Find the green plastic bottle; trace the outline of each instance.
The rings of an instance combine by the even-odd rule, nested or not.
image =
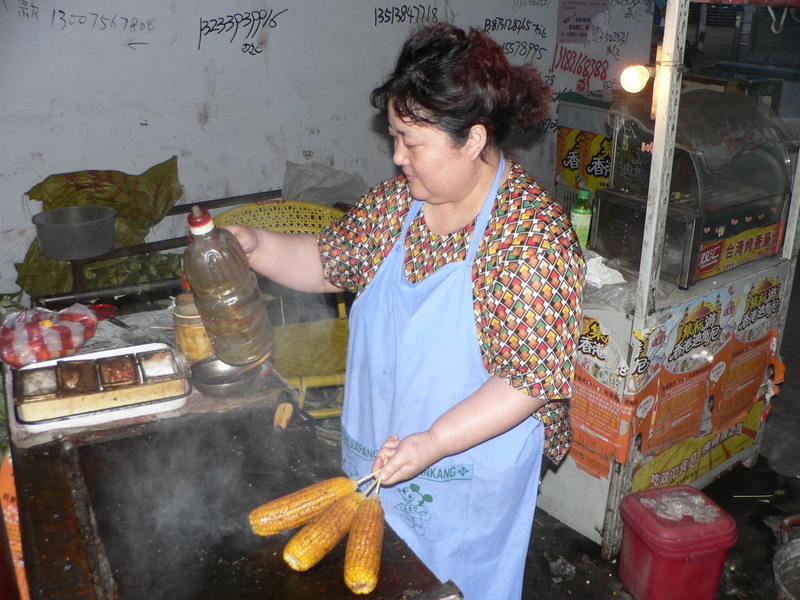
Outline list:
[[[577,199],[573,202],[570,212],[570,219],[579,241],[583,248],[587,247],[592,216],[592,206],[589,199],[589,191],[581,189],[578,193]]]

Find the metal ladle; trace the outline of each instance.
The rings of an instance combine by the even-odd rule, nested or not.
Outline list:
[[[268,356],[247,365],[237,367],[226,363],[213,356],[197,362],[191,366],[191,378],[194,385],[199,391],[208,396],[219,397],[233,396],[247,391],[253,384],[258,376],[256,369],[259,369]]]

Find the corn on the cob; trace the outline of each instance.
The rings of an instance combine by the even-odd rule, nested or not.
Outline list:
[[[384,513],[378,495],[376,494],[368,497],[359,507],[353,520],[348,539],[344,567],[344,580],[349,589],[356,594],[367,594],[373,591],[377,584],[379,574],[384,530]]]
[[[287,544],[282,557],[293,570],[304,571],[309,569],[315,565],[342,540],[349,530],[354,516],[359,506],[366,499],[362,492],[355,492],[338,500],[301,529]]]
[[[251,511],[249,519],[253,532],[259,535],[266,536],[273,535],[285,530],[302,526],[310,521],[338,499],[354,492],[357,488],[357,482],[347,477],[335,477],[312,485],[267,503]]]

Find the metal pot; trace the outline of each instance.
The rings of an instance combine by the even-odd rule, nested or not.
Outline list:
[[[115,243],[114,221],[117,211],[113,208],[105,206],[71,206],[45,211],[33,216],[32,220],[36,227],[41,250],[46,257],[56,260],[77,260],[99,256],[111,250]]]
[[[790,540],[788,531],[795,526],[800,526],[800,514],[785,517],[781,526],[781,540],[783,544],[773,557],[773,572],[775,580],[776,590],[775,596],[776,600],[800,600],[800,539]]]
[[[228,397],[242,394],[251,388],[261,370],[261,365],[255,365],[244,372],[243,367],[230,365],[215,357],[210,357],[191,364],[191,380],[196,389],[207,396],[218,397]]]

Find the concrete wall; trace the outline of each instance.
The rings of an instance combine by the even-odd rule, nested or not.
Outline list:
[[[268,4],[260,0],[172,2],[164,0],[5,0],[0,6],[0,127],[0,206],[5,214],[0,232],[0,292],[16,291],[14,261],[21,261],[36,233],[29,219],[41,210],[40,203],[28,201],[26,192],[51,174],[93,169],[108,169],[138,174],[176,154],[179,158],[179,175],[185,191],[181,203],[281,188],[286,162],[321,163],[362,177],[369,185],[394,174],[386,130],[367,103],[370,90],[386,76],[409,29],[420,23],[446,20],[491,31],[514,62],[533,61],[550,80],[555,91],[613,88],[625,65],[648,61],[652,18],[651,0],[495,0],[430,0],[424,4],[396,5],[366,1],[294,0]],[[516,156],[548,187],[553,187],[556,115],[554,106],[549,120],[525,139]],[[160,239],[185,232],[183,222],[156,227],[148,239]]]

